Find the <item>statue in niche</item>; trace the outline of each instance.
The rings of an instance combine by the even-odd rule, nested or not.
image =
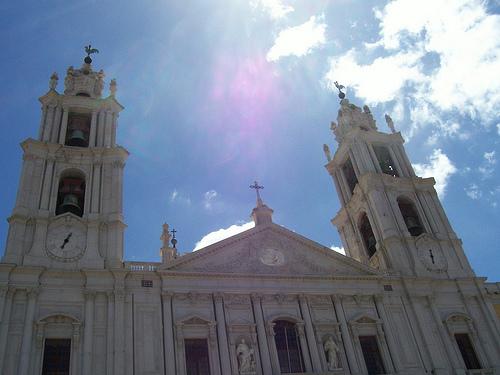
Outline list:
[[[236,354],[238,359],[239,373],[242,374],[251,374],[255,372],[255,366],[254,349],[251,348],[246,344],[245,339],[242,338],[240,343],[236,346]]]
[[[340,365],[338,356],[339,352],[339,348],[331,336],[324,342],[324,350],[327,361],[328,370],[334,370],[340,368]]]
[[[388,126],[392,133],[395,133],[396,131],[394,125],[394,123],[391,117],[387,114],[385,114],[385,119]]]
[[[51,75],[49,83],[49,87],[51,90],[55,90],[57,86],[58,80],[58,76],[56,72],[55,72]]]

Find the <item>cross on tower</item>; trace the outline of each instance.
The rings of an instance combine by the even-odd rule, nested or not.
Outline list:
[[[175,235],[175,233],[178,231],[174,229],[176,228],[174,228],[169,232],[171,232],[173,236],[172,237],[171,242],[173,246],[173,248],[176,248],[177,241]]]
[[[257,197],[257,201],[260,202],[261,202],[261,199],[259,191],[260,190],[265,188],[263,186],[259,186],[257,180],[256,182],[255,180],[254,185],[250,185],[249,188],[254,189],[255,189]]]

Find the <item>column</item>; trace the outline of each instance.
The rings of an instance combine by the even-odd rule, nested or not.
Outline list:
[[[262,366],[263,372],[264,375],[273,375],[272,371],[269,348],[268,348],[266,331],[263,318],[261,303],[261,296],[256,294],[251,294],[252,305],[253,311],[257,327],[257,335]]]
[[[82,375],[92,375],[92,362],[93,340],[93,331],[94,309],[94,302],[96,293],[93,291],[84,291],[85,301],[85,310],[84,333],[83,363]]]
[[[119,375],[124,374],[125,349],[124,340],[124,306],[125,294],[124,290],[115,290],[115,336],[114,334],[115,342],[115,359],[114,374]]]
[[[97,124],[97,113],[96,111],[92,111],[91,116],[91,122],[89,138],[89,147],[95,147],[96,145]]]
[[[438,328],[439,335],[441,339],[444,346],[447,357],[452,368],[460,369],[463,366],[453,351],[453,344],[450,340],[434,302],[434,296],[429,296],[427,297],[430,309],[436,324]]]
[[[106,364],[106,375],[113,375],[114,345],[114,294],[110,290],[107,294],[107,334],[106,343],[107,347]]]
[[[105,120],[104,139],[104,147],[110,147],[111,145],[111,135],[112,119],[113,115],[111,111],[106,111],[105,114]]]
[[[349,363],[348,363],[351,373],[351,374],[355,375],[359,374],[360,370],[357,362],[353,343],[352,338],[349,333],[348,327],[343,308],[341,300],[343,296],[339,295],[333,295],[332,298],[340,326],[342,338],[346,352],[346,355]]]
[[[172,308],[172,301],[173,293],[166,292],[162,292],[163,316],[163,331],[164,347],[165,369],[167,375],[176,374],[175,354],[174,343],[173,327]]]
[[[99,193],[101,181],[101,164],[99,163],[94,162],[93,169],[92,185],[91,196],[91,213],[95,213],[99,212],[100,194]]]
[[[114,147],[116,146],[116,135],[117,123],[118,113],[113,113],[112,125],[111,132],[111,146]]]
[[[27,295],[28,299],[25,319],[23,333],[20,355],[20,360],[18,370],[18,375],[28,375],[30,360],[31,347],[33,331],[34,313],[35,315],[36,298],[38,293],[38,289],[34,288],[27,291]]]
[[[304,295],[299,296],[299,301],[300,307],[304,321],[305,325],[305,332],[307,339],[309,350],[311,356],[312,366],[314,372],[322,372],[321,363],[316,342],[314,330],[311,318],[308,304],[307,299]]]
[[[44,174],[42,190],[42,196],[41,201],[40,208],[44,210],[48,210],[49,208],[50,195],[52,183],[53,170],[54,166],[55,160],[54,158],[47,158],[47,165]]]
[[[230,363],[229,350],[227,338],[225,318],[224,313],[223,301],[223,297],[221,293],[217,293],[213,295],[215,307],[215,313],[217,325],[217,334],[219,346],[220,355],[221,363],[221,373],[224,375],[231,375],[231,367]]]
[[[45,125],[46,118],[47,112],[47,107],[46,105],[42,105],[41,109],[42,113],[41,114],[41,118],[39,127],[38,140],[40,140],[40,142],[43,138],[43,133]]]
[[[391,332],[389,328],[389,323],[388,319],[383,302],[383,295],[375,295],[374,299],[377,311],[378,311],[379,317],[382,320],[386,338],[389,349],[389,353],[394,365],[396,372],[400,372],[402,370],[402,366],[399,357],[398,349]]]
[[[49,105],[44,128],[42,141],[45,142],[50,142],[50,135],[52,127],[53,127],[55,115],[55,106]]]
[[[62,117],[61,126],[59,134],[59,143],[64,145],[65,143],[67,130],[68,120],[68,113],[69,111],[67,107],[63,107],[63,113]]]
[[[305,336],[304,329],[304,323],[300,322],[297,322],[296,325],[303,358],[306,372],[312,372],[312,368],[311,359],[309,356],[309,351],[307,350],[308,346],[307,340]]]
[[[4,363],[4,359],[7,343],[8,333],[10,322],[10,318],[13,299],[16,290],[12,288],[8,288],[6,292],[4,306],[2,313],[2,318],[0,321],[0,373],[2,373]]]
[[[105,118],[105,112],[101,110],[98,114],[97,136],[96,141],[96,147],[103,147],[104,142],[104,138]]]

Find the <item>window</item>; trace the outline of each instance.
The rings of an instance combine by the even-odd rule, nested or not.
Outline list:
[[[90,128],[91,118],[90,114],[78,113],[69,113],[65,144],[69,146],[84,147],[88,147]]]
[[[388,148],[383,146],[373,146],[374,151],[378,161],[381,169],[384,174],[390,175],[394,177],[398,177],[399,175],[397,171],[394,163]]]
[[[277,320],[274,325],[275,339],[281,373],[300,373],[305,371],[303,361],[299,340],[297,333],[296,325],[292,322],[281,320]]]
[[[70,212],[80,217],[83,215],[83,211],[85,194],[85,180],[81,177],[75,175],[61,178],[58,189],[58,193],[56,211],[56,216],[68,212]]]
[[[414,205],[412,202],[405,198],[398,198],[397,202],[407,228],[407,229],[412,236],[418,236],[424,232],[424,230]]]
[[[359,339],[363,355],[367,369],[369,375],[385,374],[385,370],[382,358],[379,349],[376,336],[359,336]]]
[[[71,341],[70,339],[46,339],[44,348],[43,359],[42,375],[69,375],[70,371],[70,363]]]
[[[209,356],[207,340],[205,339],[185,339],[185,347],[186,365],[187,375],[210,375],[210,371]]]
[[[376,240],[370,223],[366,214],[367,213],[363,213],[360,222],[359,229],[366,249],[370,258],[375,254],[376,250]]]
[[[480,369],[481,367],[473,346],[468,334],[464,333],[458,333],[454,334],[457,344],[463,360],[465,364],[467,369]]]
[[[351,161],[348,157],[346,161],[343,165],[342,168],[343,173],[345,177],[349,188],[352,194],[354,191],[355,186],[358,182],[353,166]]]

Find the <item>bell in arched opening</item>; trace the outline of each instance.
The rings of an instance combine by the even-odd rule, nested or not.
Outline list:
[[[59,210],[61,213],[70,212],[78,216],[81,216],[82,212],[82,210],[79,204],[79,201],[77,196],[71,193],[64,196],[63,201],[61,205]]]
[[[424,232],[424,229],[421,223],[416,210],[413,203],[407,199],[402,197],[397,200],[400,211],[403,218],[406,226],[409,233],[414,237],[418,236]]]
[[[412,236],[418,236],[423,233],[423,229],[420,224],[419,219],[413,216],[406,216],[408,217],[404,217],[405,223],[407,227],[408,230]]]
[[[82,147],[86,147],[87,145],[87,141],[85,138],[84,133],[82,130],[76,129],[72,130],[67,142],[67,145],[72,146]]]
[[[56,209],[56,215],[58,215],[69,212],[81,217],[83,214],[83,208],[85,193],[85,180],[77,177],[67,177],[61,179],[58,191],[58,197]]]
[[[80,147],[89,147],[89,139],[91,119],[91,115],[87,113],[76,113],[70,112],[68,116],[67,130],[65,142],[65,145],[69,146]]]

